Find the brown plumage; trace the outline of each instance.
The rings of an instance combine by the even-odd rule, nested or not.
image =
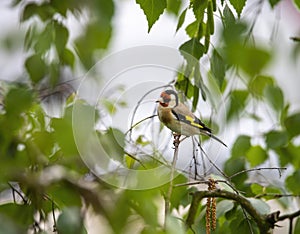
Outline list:
[[[157,102],[159,103],[158,108],[158,116],[161,122],[174,132],[182,135],[189,136],[203,134],[208,136],[218,141],[225,146],[227,145],[212,134],[211,129],[207,127],[204,123],[191,112],[187,106],[179,102],[177,93],[172,90],[167,90],[162,92]]]

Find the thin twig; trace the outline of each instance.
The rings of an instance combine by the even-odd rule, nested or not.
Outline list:
[[[253,171],[268,170],[277,170],[279,171],[279,175],[281,178],[281,170],[287,170],[287,168],[285,167],[261,167],[263,168],[258,168],[246,169],[238,172],[228,177],[230,180],[234,177],[243,173],[251,172]]]
[[[149,116],[143,119],[132,125],[131,126],[125,133],[125,136],[130,132],[134,129],[132,128],[134,128],[138,125],[146,120],[150,119],[157,116],[156,113],[155,115]]]
[[[178,139],[180,139],[180,135],[174,135],[174,153],[172,163],[170,179],[170,183],[168,191],[165,198],[165,222],[164,224],[166,228],[167,218],[170,212],[170,201],[173,189],[174,183],[174,176],[176,164],[178,157],[178,148],[181,141]]]

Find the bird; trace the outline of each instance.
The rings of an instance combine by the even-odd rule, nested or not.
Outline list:
[[[194,115],[186,105],[180,102],[178,96],[177,92],[171,89],[167,89],[161,93],[160,98],[156,101],[158,105],[157,111],[159,120],[168,128],[177,134],[187,136],[187,137],[201,134],[206,135],[219,142],[226,147],[228,146],[221,140],[212,134],[212,130],[208,127],[198,118]]]

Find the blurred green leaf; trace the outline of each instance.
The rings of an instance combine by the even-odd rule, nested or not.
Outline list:
[[[287,177],[286,182],[285,180],[287,188],[293,193],[296,194],[300,194],[300,188],[299,184],[300,178],[300,170],[299,169],[295,170],[293,174]]]
[[[215,30],[214,29],[214,17],[213,13],[214,15],[213,5],[212,1],[210,1],[208,2],[207,13],[207,22],[206,26],[209,30],[209,32],[212,36],[213,35]]]
[[[56,227],[59,233],[68,234],[87,234],[87,232],[83,224],[83,220],[81,216],[81,212],[79,207],[68,207],[64,209],[63,209],[62,213],[59,216],[57,220],[57,225]]]
[[[179,12],[182,2],[181,0],[167,0],[167,11],[175,15],[176,17],[179,13]]]
[[[6,110],[8,115],[16,117],[21,113],[25,111],[31,107],[34,101],[34,93],[28,88],[24,86],[19,86],[21,87],[14,87],[9,90],[6,96],[4,101]]]
[[[246,164],[245,159],[244,157],[240,157],[238,158],[231,158],[225,162],[224,172],[228,175],[231,176],[237,173],[246,169]],[[235,187],[245,192],[247,188],[247,186],[245,183],[246,179],[248,178],[247,173],[242,173],[234,177],[230,180],[237,186]]]
[[[252,168],[266,161],[268,157],[268,155],[267,153],[261,146],[257,145],[256,146],[252,146],[246,153],[246,157]]]
[[[240,16],[241,14],[243,9],[246,4],[246,0],[230,0],[231,5],[233,6],[237,13],[240,18]]]
[[[284,120],[284,124],[286,128],[288,134],[290,138],[292,138],[299,135],[300,133],[300,113],[296,113],[294,114],[289,116]]]
[[[264,90],[264,95],[271,106],[274,110],[278,111],[278,112],[282,110],[284,106],[284,98],[282,90],[277,86],[271,85],[267,85]]]
[[[237,44],[229,47],[228,46],[226,51],[229,62],[240,67],[241,68],[251,77],[255,76],[255,75],[259,74],[269,61],[271,57],[269,52],[264,49],[251,46],[245,46],[241,44]]]
[[[124,160],[124,154],[125,138],[124,133],[123,133],[119,130],[115,128],[109,128],[105,133],[100,135],[99,138],[101,144],[108,156],[118,161],[123,162]],[[113,146],[113,147],[110,146],[114,145]]]
[[[187,8],[184,10],[183,10],[179,17],[176,29],[176,32],[181,28],[185,20],[186,12],[187,12]]]
[[[194,63],[196,62],[192,60],[196,58],[198,61],[202,56],[203,54],[205,49],[203,45],[195,38],[193,38],[181,45],[179,49],[182,55],[187,61],[188,62]]]
[[[72,51],[66,48],[65,48],[60,56],[61,56],[61,62],[66,65],[71,66],[69,67],[74,68],[75,62],[75,57]]]
[[[269,3],[272,8],[273,8],[281,1],[279,0],[269,0]]]
[[[8,204],[4,204],[0,205],[0,214],[4,215],[5,216],[14,222],[20,227],[22,227],[25,229],[26,229],[31,225],[33,224],[34,220],[34,214],[33,207],[28,204],[20,205],[21,204],[11,203],[6,203]]]
[[[61,23],[57,22],[58,21],[53,21],[53,25],[55,32],[55,39],[54,41],[56,49],[58,53],[59,54],[60,54],[64,53],[66,44],[67,44],[68,39],[69,35],[68,29]]]
[[[167,6],[167,1],[165,0],[136,0],[136,3],[140,5],[141,8],[146,16],[148,23],[148,31],[149,33],[153,25],[158,19],[162,13],[163,13]]]
[[[272,149],[273,149],[284,146],[285,145],[288,143],[288,136],[286,132],[282,131],[277,131],[273,130],[269,132],[268,131],[265,135],[266,141],[267,146]]]
[[[251,145],[250,139],[251,140],[250,136],[243,135],[239,135],[241,136],[238,136],[233,145],[231,152],[231,156],[232,158],[236,158],[245,156],[247,151],[250,149]]]
[[[4,214],[0,214],[0,233],[3,234],[15,234],[26,233],[26,229],[24,226],[23,228],[16,224],[15,220],[14,219],[10,219]]]
[[[86,27],[85,31],[75,42],[76,51],[85,67],[88,69],[94,64],[93,56],[95,51],[99,49],[107,49],[108,46],[111,38],[112,32],[112,25],[106,22],[98,22],[96,21],[91,23]]]
[[[43,154],[47,155],[47,156],[52,154],[52,151],[55,144],[55,140],[52,133],[45,131],[35,131],[32,136],[32,140],[36,146]]]
[[[82,201],[80,196],[74,189],[70,188],[67,184],[63,183],[59,182],[61,183],[54,183],[50,186],[47,189],[47,194],[54,202],[55,200],[55,205],[59,207],[56,207],[61,210],[68,207],[79,207],[82,205]]]
[[[72,108],[68,108],[65,110],[65,114],[63,118],[53,118],[51,122],[51,126],[54,130],[54,137],[64,153],[65,156],[73,156],[78,155],[78,153],[76,145],[74,140],[72,122]]]
[[[299,160],[300,147],[296,147],[295,145],[290,142],[286,145],[278,148],[276,148],[276,153],[278,154],[279,158],[280,166],[284,167],[285,166],[290,163],[293,163],[297,168],[300,167],[300,158]]]
[[[223,11],[223,17],[224,15],[223,22],[224,26],[227,27],[231,25],[234,25],[235,23],[235,18],[233,13],[230,8],[229,8],[227,4],[226,4]]]
[[[225,76],[225,63],[223,59],[216,49],[214,49],[212,55],[211,60],[210,58],[211,69],[213,76],[215,79],[220,89],[222,87]]]
[[[193,3],[193,11],[196,18],[199,22],[202,22],[204,17],[204,13],[208,5],[208,0],[194,0]]]
[[[29,57],[28,57],[25,62],[25,66],[28,73],[32,82],[36,84],[44,78],[47,72],[47,67],[45,63],[42,58],[38,55],[33,55]]]
[[[294,230],[294,233],[300,233],[300,218],[297,218],[296,223],[293,230]]]
[[[300,0],[293,0],[294,3],[298,9],[299,11],[300,9]]]
[[[246,101],[248,96],[248,92],[245,90],[235,90],[231,92],[230,97],[230,102],[229,109],[227,113],[227,120],[231,120],[232,118],[237,116],[241,111],[245,109],[246,105]]]
[[[39,6],[35,3],[30,3],[26,5],[22,13],[22,15],[21,20],[24,21],[28,20],[30,18],[37,13],[38,7]]]
[[[251,80],[249,84],[249,89],[252,94],[256,97],[258,98],[262,98],[263,96],[263,92],[266,86],[275,84],[274,83],[274,79],[272,77],[268,76],[259,75],[252,79]]]

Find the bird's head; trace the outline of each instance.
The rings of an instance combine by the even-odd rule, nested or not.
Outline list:
[[[159,99],[157,101],[162,107],[169,108],[173,108],[177,106],[178,104],[178,97],[177,93],[173,90],[166,90],[162,92]]]

